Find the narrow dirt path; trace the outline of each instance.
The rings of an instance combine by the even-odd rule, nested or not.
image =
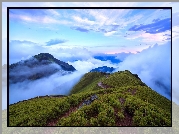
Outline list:
[[[106,89],[107,88],[112,88],[114,87],[101,83],[103,82],[99,82],[97,85],[102,88]]]
[[[71,107],[67,112],[60,116],[55,119],[53,119],[49,120],[46,126],[56,126],[56,125],[61,118],[69,116],[71,113],[76,111],[80,108],[79,107],[83,105],[85,98],[83,101],[79,103],[76,107]],[[122,109],[124,110],[124,116],[125,118],[122,120],[117,120],[117,121],[116,125],[119,126],[131,126],[132,124],[132,115],[131,115],[126,111],[125,110],[126,109]],[[99,81],[98,86],[105,89],[107,88],[110,88],[111,86],[106,85],[101,82],[100,83]],[[128,92],[131,92],[133,96],[134,94],[135,96],[136,90],[136,89],[128,89],[127,93]],[[123,98],[119,98],[120,103],[123,105],[125,103],[125,99]],[[59,97],[65,97],[63,96],[58,96]],[[53,96],[53,97],[57,97],[57,96]]]
[[[46,126],[56,126],[56,125],[61,118],[69,116],[71,113],[77,111],[80,106],[82,106],[82,105],[84,101],[80,102],[76,107],[71,107],[68,112],[67,112],[60,116],[55,119],[53,119],[49,120]]]
[[[132,93],[132,95],[135,95],[137,90],[138,89],[128,89],[128,92]]]
[[[132,126],[133,121],[132,117],[133,119],[133,115],[132,115],[127,111],[126,110],[124,107],[122,109],[124,115],[124,119],[120,120],[122,119],[117,119],[116,124],[116,126]],[[137,89],[128,89],[127,92],[124,93],[126,93],[130,92],[133,96],[134,94],[135,96]],[[124,104],[126,100],[125,98],[119,98],[119,100],[122,106],[125,106],[124,105]],[[118,111],[116,109],[115,113],[117,114]]]
[[[100,83],[99,81],[98,86],[103,88],[104,88],[104,87],[101,81]]]
[[[118,111],[119,112],[116,108],[115,110],[116,122],[116,126],[132,126],[132,118],[133,116],[126,111],[124,107],[123,107],[126,100],[125,98],[119,98],[119,100],[122,106],[122,108],[121,112],[123,113],[124,117],[123,119],[119,119],[117,116]]]

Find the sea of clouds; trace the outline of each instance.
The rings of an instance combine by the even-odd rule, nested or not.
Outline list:
[[[73,86],[77,83],[83,75],[91,70],[91,69],[103,66],[113,67],[117,69],[114,72],[118,71],[129,70],[133,73],[138,74],[142,81],[154,90],[167,98],[171,100],[171,43],[169,42],[163,45],[155,45],[148,48],[139,53],[135,54],[128,53],[115,54],[116,58],[120,59],[123,62],[117,63],[113,63],[109,60],[103,61],[94,58],[94,54],[85,48],[61,48],[53,51],[53,49],[48,49],[48,52],[56,58],[66,62],[69,64],[74,66],[77,71],[66,75],[61,75],[60,73],[56,73],[48,77],[33,81],[27,81],[21,82],[14,84],[9,85],[9,104],[15,103],[19,101],[39,96],[47,95],[58,94],[68,95]],[[33,55],[38,54],[37,49],[34,49],[33,53],[24,53],[15,57],[10,57],[12,61],[16,61],[29,58]],[[3,98],[4,102],[3,105],[3,109],[7,108],[7,105],[5,104],[7,97],[6,91],[7,87],[4,83],[3,90]],[[11,54],[12,56],[20,50],[14,49]],[[179,104],[176,96],[172,96],[174,97],[173,101]],[[45,52],[45,49],[43,47],[42,52]],[[39,68],[36,69],[39,70]],[[32,70],[35,71],[35,69]]]
[[[155,44],[154,46],[148,48],[139,53],[132,55],[128,56],[124,61],[118,64],[118,67],[114,72],[116,71],[129,70],[133,73],[138,74],[138,75],[144,83],[145,83],[154,90],[167,98],[171,100],[171,43],[169,42],[163,45],[159,45]]]
[[[108,66],[117,67],[117,64],[112,64],[110,60],[105,61],[97,60],[99,59],[94,59],[91,53],[86,49],[82,48],[78,48],[78,50],[76,47],[71,49],[72,48],[58,49],[60,54],[57,54],[57,51],[53,51],[49,52],[50,54],[54,55],[55,59],[57,56],[60,60],[62,59],[69,64],[74,66],[77,71],[71,73],[67,72],[65,76],[65,71],[62,70],[48,77],[43,78],[33,81],[26,80],[26,81],[16,83],[12,84],[12,82],[9,87],[9,104],[11,104],[38,96],[53,95],[55,94],[68,95],[73,86],[78,82],[83,75],[91,70],[91,69],[96,68],[100,66]],[[43,65],[35,67],[32,68],[34,69],[29,69],[29,67],[23,66],[18,66],[14,71],[9,73],[13,76],[24,76],[25,74],[28,76],[35,73],[47,70],[51,68],[52,69],[56,69],[54,68],[60,69],[60,66],[56,64],[51,64],[49,65]],[[28,55],[27,58],[22,58],[21,56],[16,56],[10,61],[18,61],[18,57],[19,57],[19,60],[26,59],[30,59],[29,64],[32,63],[32,64],[37,61]],[[11,55],[15,55],[15,51],[14,50],[11,54]],[[24,61],[20,61],[21,64]],[[42,48],[43,52],[46,52],[43,50]]]

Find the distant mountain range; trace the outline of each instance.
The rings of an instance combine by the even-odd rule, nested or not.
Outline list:
[[[99,55],[100,56],[97,55],[95,56],[94,57],[94,58],[102,61],[107,61],[108,60],[112,62],[113,63],[120,63],[121,61],[122,60],[116,59],[116,56],[102,55],[103,56]]]
[[[67,74],[76,70],[73,66],[68,64],[53,57],[51,54],[47,53],[40,53],[40,54],[33,56],[30,58],[26,60],[22,61],[9,65],[9,79],[10,83],[14,83],[21,82],[25,80],[34,80],[49,76],[53,74],[58,72],[59,73],[62,75],[63,75]]]
[[[111,73],[116,69],[112,67],[102,66],[104,67],[99,67],[91,70],[90,72],[98,72]]]

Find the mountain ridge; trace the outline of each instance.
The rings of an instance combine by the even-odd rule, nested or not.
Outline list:
[[[33,56],[30,58],[26,60],[17,62],[10,65],[9,66],[9,75],[10,83],[14,83],[21,82],[27,80],[34,80],[49,76],[60,71],[61,71],[61,74],[64,75],[67,73],[76,71],[76,70],[73,66],[68,64],[53,57],[54,56],[48,53],[40,53],[40,54]]]
[[[89,72],[84,75],[81,79],[73,88],[68,96],[64,97],[47,97],[37,98],[23,102],[20,102],[9,106],[9,112],[10,126],[171,126],[171,101],[164,97],[159,94],[150,88],[138,78],[137,73],[136,75],[127,70],[110,74],[99,72]],[[99,81],[106,85],[109,87],[102,87],[98,85]],[[97,96],[95,100],[87,103],[93,96]],[[20,108],[21,112],[19,113]]]

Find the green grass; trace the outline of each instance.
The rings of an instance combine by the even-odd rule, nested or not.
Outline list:
[[[97,84],[100,80],[104,79],[105,73],[95,72],[88,72],[90,73],[86,73],[81,79],[78,83],[78,84],[75,85],[71,91],[70,94],[72,94],[86,91],[95,90],[101,89],[101,88],[97,86]]]
[[[100,98],[96,100],[90,105],[85,106],[75,112],[71,114],[67,117],[63,118],[58,122],[57,126],[115,126],[117,118],[118,118],[122,121],[124,118],[123,110],[124,110],[130,113],[129,114],[133,115],[132,120],[133,118],[133,123],[130,125],[135,126],[170,126],[171,124],[171,116],[169,111],[168,113],[166,109],[164,109],[160,108],[152,103],[146,102],[136,96],[134,96],[129,93],[124,94],[119,90],[109,90],[108,94],[104,94],[104,89],[103,92],[97,91],[96,91],[91,94],[95,93]],[[126,100],[124,104],[123,106],[119,101],[119,98],[123,97]],[[114,109],[117,109],[117,113],[114,112]],[[114,116],[117,115],[117,117]]]
[[[131,86],[139,85],[146,86],[145,83],[144,83],[140,80],[135,77],[131,72],[127,71],[122,71],[115,73],[111,74],[107,80],[105,79],[102,80],[103,83],[108,85],[111,86],[116,87]]]
[[[166,98],[160,95],[156,92],[147,86],[140,79],[136,78],[133,74],[128,71],[115,72],[117,73],[112,74],[106,79],[106,73],[92,72],[85,74],[83,78],[74,87],[69,96],[60,98],[52,98],[48,97],[42,98],[37,98],[15,104],[9,106],[9,112],[10,126],[45,126],[50,120],[55,119],[61,117],[58,121],[56,125],[59,126],[115,126],[119,122],[123,122],[125,119],[125,113],[131,114],[132,121],[131,126],[171,126],[171,102]],[[95,101],[88,105],[83,106],[83,107],[72,112],[67,116],[63,117],[64,114],[70,110],[70,108],[75,108],[82,102],[86,99],[95,94],[99,97]],[[113,88],[102,89],[102,88],[97,86],[97,83],[101,81],[104,83],[113,87]],[[125,100],[124,103],[119,102],[121,98]],[[131,90],[135,90],[135,94],[132,94]]]

